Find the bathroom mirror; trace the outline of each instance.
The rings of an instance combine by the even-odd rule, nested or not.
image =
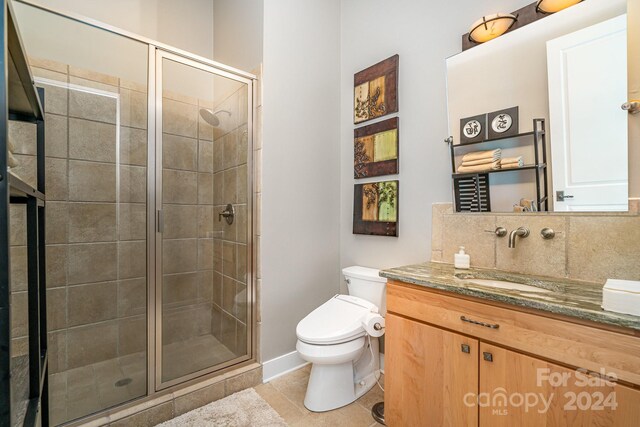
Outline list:
[[[630,151],[627,124],[632,116],[620,107],[627,101],[627,0],[589,0],[539,20],[484,44],[479,45],[447,59],[447,78],[449,133],[452,137],[452,163],[454,199],[457,211],[477,211],[508,212],[534,210],[562,212],[628,211]],[[514,127],[502,135],[495,132],[492,112],[518,107],[509,124]],[[480,116],[480,137],[466,138],[461,134],[466,118],[476,118]],[[469,153],[499,149],[501,154],[489,153],[490,161],[469,161]],[[498,157],[502,158],[504,168],[494,161]],[[534,119],[541,119],[536,129]]]

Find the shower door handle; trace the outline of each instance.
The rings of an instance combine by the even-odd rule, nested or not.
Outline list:
[[[163,233],[164,225],[163,211],[161,210],[157,210],[157,232],[159,233]]]

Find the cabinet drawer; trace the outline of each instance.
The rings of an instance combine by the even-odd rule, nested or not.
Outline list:
[[[525,352],[562,363],[598,372],[604,369],[607,374],[615,374],[620,380],[640,385],[640,338],[556,319],[523,312],[459,298],[408,286],[400,282],[391,281],[387,287],[387,311],[398,314]]]

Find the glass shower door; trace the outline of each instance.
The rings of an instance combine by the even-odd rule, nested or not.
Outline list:
[[[162,51],[158,51],[156,69],[156,101],[157,178],[156,205],[158,212],[156,315],[156,388],[160,389],[249,359],[251,331],[250,276],[251,257],[250,184],[250,126],[251,120],[250,81]]]

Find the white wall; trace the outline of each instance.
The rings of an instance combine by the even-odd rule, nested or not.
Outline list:
[[[263,51],[263,16],[264,0],[213,0],[214,10],[214,44],[215,60],[230,66],[247,71],[255,70],[262,61]]]
[[[263,59],[263,0],[213,0],[214,14],[214,60],[232,67],[250,72],[257,70]],[[217,97],[224,98],[236,90],[230,82],[219,79],[216,83],[215,93]]]
[[[448,136],[447,123],[445,58],[461,51],[461,37],[475,20],[484,15],[497,12],[510,12],[530,3],[532,0],[460,0],[453,2],[434,2],[407,0],[388,1],[382,0],[350,0],[342,2],[341,69],[341,126],[340,137],[341,177],[340,237],[341,268],[353,264],[382,268],[430,260],[431,222],[431,206],[434,202],[451,200],[450,160],[447,147],[443,140]],[[399,88],[400,145],[399,238],[357,235],[352,235],[353,187],[356,181],[353,177],[353,74],[396,53],[400,55]],[[395,179],[397,176],[388,176],[381,179]],[[378,178],[357,181],[371,182]]]
[[[262,360],[268,360],[295,350],[296,336],[295,329],[297,322],[339,290],[339,184],[340,168],[339,145],[340,101],[340,0],[268,0],[264,6],[264,96],[262,225],[261,247],[262,283]]]
[[[132,32],[205,57],[210,59],[214,58],[213,43],[213,2],[208,0],[50,0],[36,0],[34,2],[63,11],[76,13]]]

